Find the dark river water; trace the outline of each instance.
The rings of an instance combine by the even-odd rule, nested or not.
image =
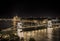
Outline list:
[[[60,28],[48,28],[46,29],[39,30],[31,31],[23,32],[24,34],[24,41],[29,41],[30,37],[31,38],[35,39],[35,41],[60,41]]]

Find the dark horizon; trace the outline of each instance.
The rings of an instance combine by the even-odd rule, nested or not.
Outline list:
[[[2,1],[2,3],[0,5],[1,12],[0,13],[0,18],[5,18],[9,17],[10,18],[17,15],[21,17],[32,17],[30,16],[35,17],[60,17],[60,8],[58,3],[54,3],[51,1],[48,3],[43,3],[45,2],[42,3],[38,2],[34,1],[36,2],[30,1],[32,2],[28,1],[24,1],[26,0],[20,2],[19,0],[19,2],[17,1],[6,1],[8,2],[4,1],[6,2]]]

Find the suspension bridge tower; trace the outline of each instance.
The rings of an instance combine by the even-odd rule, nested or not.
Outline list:
[[[16,28],[17,24],[17,22],[20,22],[20,17],[16,16],[14,16],[13,19],[13,28]]]

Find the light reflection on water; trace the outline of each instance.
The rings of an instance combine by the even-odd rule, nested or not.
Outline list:
[[[52,29],[54,28],[47,28],[49,29],[44,29],[40,30],[30,31],[24,32],[24,37],[25,41],[29,41],[30,37],[32,37],[37,41],[53,41],[54,38],[51,37],[55,36],[54,37],[56,36],[52,35],[54,30]],[[55,33],[54,32],[54,34],[55,34]],[[57,40],[56,39],[56,41],[57,41]]]

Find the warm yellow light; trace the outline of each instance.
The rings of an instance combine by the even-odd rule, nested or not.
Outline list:
[[[17,35],[17,33],[14,33],[14,35]]]
[[[26,34],[29,36],[32,34],[29,32]]]
[[[35,23],[37,23],[37,20],[34,20]]]
[[[5,38],[9,37],[9,35],[4,35],[3,38]]]
[[[46,23],[45,19],[43,22],[44,23]]]

